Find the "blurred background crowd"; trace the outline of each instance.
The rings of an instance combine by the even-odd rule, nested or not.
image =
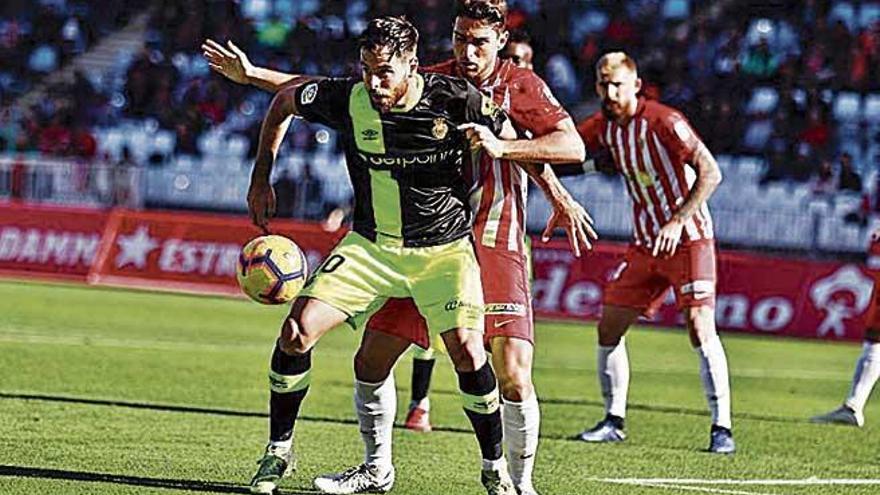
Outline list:
[[[170,0],[4,0],[0,10],[0,197],[18,201],[242,211],[261,118],[271,96],[254,88],[235,85],[210,72],[198,49],[204,39],[233,40],[259,65],[306,74],[347,75],[358,71],[354,40],[372,16],[404,13],[421,29],[420,60],[427,65],[451,55],[452,0],[201,0],[185,2]],[[510,0],[509,28],[527,35],[535,53],[534,67],[577,120],[596,110],[593,65],[606,50],[624,49],[638,61],[646,95],[682,110],[718,159],[726,178],[711,201],[721,246],[797,252],[814,256],[842,256],[865,251],[865,238],[880,209],[877,172],[880,151],[880,1],[756,0],[699,2],[688,0]],[[290,130],[275,173],[280,215],[318,221],[348,206],[352,195],[335,133],[299,120]],[[565,178],[566,184],[590,210],[605,238],[625,238],[630,234],[630,211],[622,183],[617,178],[596,175]],[[535,229],[546,220],[547,204],[535,193],[529,203],[529,225]]]

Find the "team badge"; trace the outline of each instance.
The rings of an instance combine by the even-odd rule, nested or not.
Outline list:
[[[318,89],[317,83],[312,83],[305,87],[301,94],[301,98],[300,100],[302,105],[308,105],[314,102],[317,95]]]
[[[445,138],[448,132],[448,126],[444,118],[435,118],[433,121],[432,134],[436,139],[441,140]]]

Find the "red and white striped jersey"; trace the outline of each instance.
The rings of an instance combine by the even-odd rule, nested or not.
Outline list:
[[[528,175],[518,166],[505,160],[496,160],[481,152],[474,160],[470,171],[473,185],[470,196],[471,203],[475,216],[474,225],[475,241],[483,246],[524,253],[525,216],[528,186]],[[479,88],[493,99],[509,115],[514,127],[521,136],[534,137],[550,133],[559,122],[569,117],[542,79],[530,70],[517,67],[508,60],[499,60],[493,73]],[[425,72],[433,72],[462,77],[456,62],[453,58],[445,62],[425,68]]]
[[[656,102],[640,98],[635,116],[626,124],[621,125],[607,119],[600,111],[580,123],[577,128],[589,152],[595,153],[604,148],[610,153],[619,172],[623,175],[627,190],[633,204],[633,230],[636,245],[652,248],[661,227],[667,223],[686,199],[696,181],[697,175],[692,160],[700,140],[684,116],[676,110]],[[693,217],[686,221],[682,235],[682,243],[714,237],[712,220],[708,207],[704,202]]]

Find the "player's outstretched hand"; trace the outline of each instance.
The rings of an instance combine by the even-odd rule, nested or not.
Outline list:
[[[542,234],[542,241],[547,242],[556,228],[561,228],[565,230],[572,250],[577,258],[581,256],[581,247],[586,251],[592,250],[592,241],[597,240],[598,236],[593,227],[593,219],[581,205],[569,197],[565,200],[553,206],[553,211],[545,229]]]
[[[488,127],[474,123],[466,123],[457,127],[457,130],[464,131],[472,149],[477,149],[482,148],[493,158],[502,158],[504,150],[504,142],[497,137]]]
[[[674,255],[680,240],[684,224],[681,220],[674,218],[661,228],[655,241],[652,256],[670,256]]]
[[[226,47],[208,38],[202,45],[203,55],[208,62],[210,68],[216,72],[233,81],[240,84],[248,84],[248,79],[247,74],[253,67],[246,54],[241,50],[231,41],[227,41]]]
[[[268,233],[268,224],[269,218],[273,217],[275,213],[276,201],[274,190],[267,180],[256,180],[252,179],[250,185],[247,198],[249,215],[254,225],[260,227],[264,232]]]

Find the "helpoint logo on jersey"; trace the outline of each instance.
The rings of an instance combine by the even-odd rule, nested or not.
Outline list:
[[[373,129],[366,129],[361,132],[362,137],[366,141],[374,141],[378,139],[379,133],[377,130]]]

